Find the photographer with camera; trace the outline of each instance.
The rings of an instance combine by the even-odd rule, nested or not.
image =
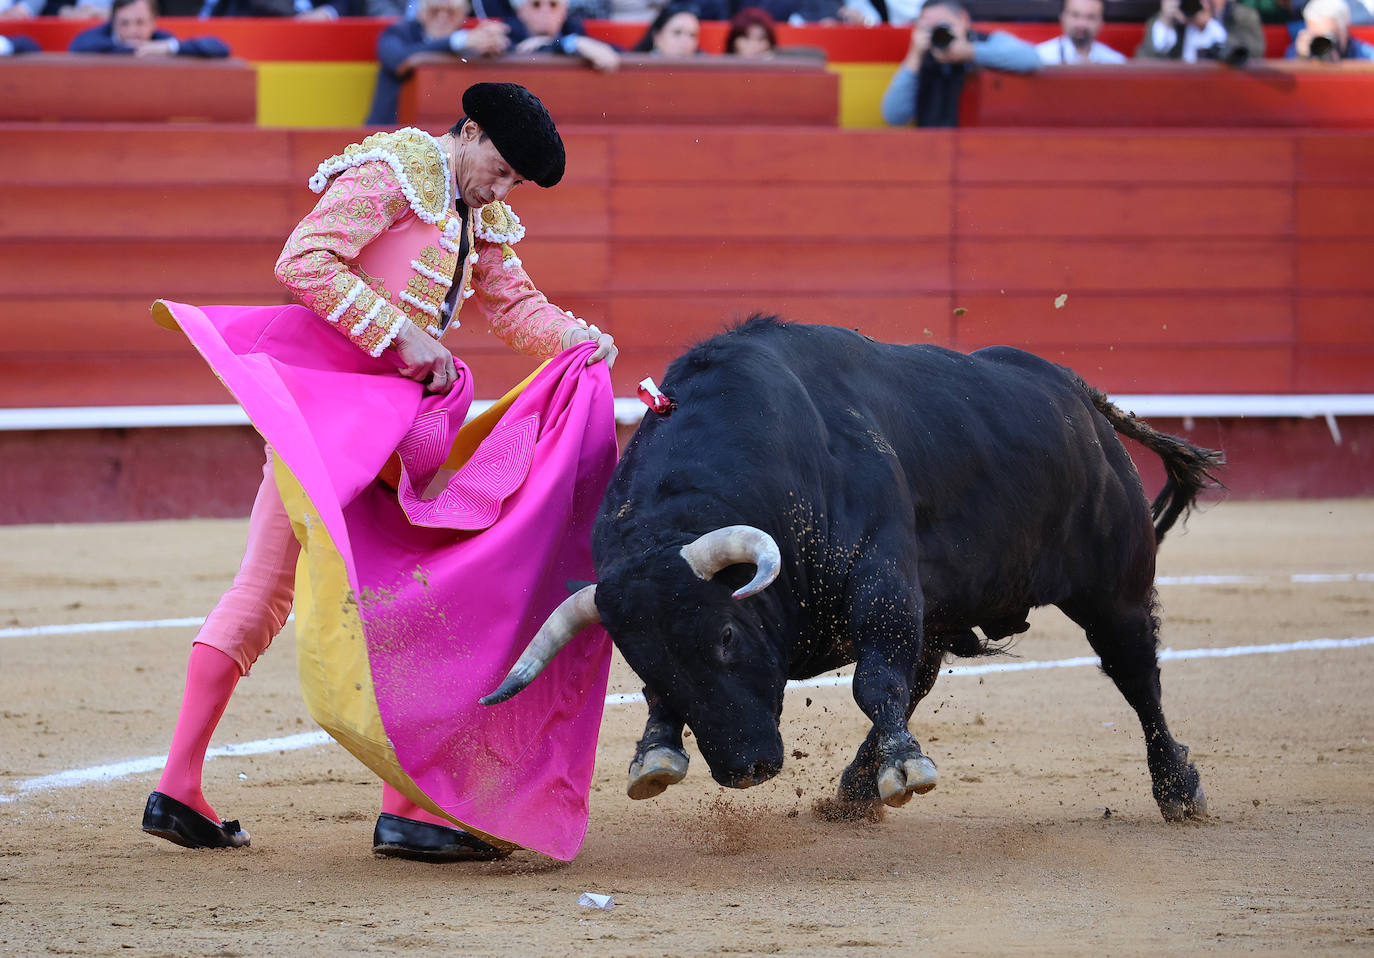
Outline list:
[[[883,118],[888,125],[899,126],[914,123],[921,127],[954,127],[958,125],[958,103],[969,70],[984,68],[1021,73],[1033,72],[1040,67],[1040,59],[1032,45],[1008,33],[997,31],[985,35],[971,30],[971,19],[966,9],[955,0],[928,0],[915,21],[908,52],[889,83],[881,104]]]
[[[1161,0],[1159,13],[1146,22],[1142,40],[1135,52],[1135,58],[1171,59],[1189,63],[1207,59],[1218,60],[1239,67],[1250,60],[1264,57],[1265,43],[1261,19],[1254,9],[1231,0]]]
[[[1332,62],[1349,59],[1374,60],[1374,47],[1350,35],[1351,13],[1347,0],[1309,0],[1302,10],[1303,26],[1286,52],[1285,57]]]

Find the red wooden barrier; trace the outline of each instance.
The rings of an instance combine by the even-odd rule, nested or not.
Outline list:
[[[643,55],[627,55],[613,76],[597,72],[565,57],[547,56],[461,61],[451,56],[428,54],[414,58],[415,70],[401,92],[398,114],[401,124],[443,128],[456,119],[463,91],[475,81],[513,81],[535,89],[561,125],[612,124],[748,125],[757,126],[814,125],[837,126],[839,114],[839,77],[811,60],[738,61],[722,58],[675,61]]]
[[[614,382],[622,396],[688,344],[755,310],[853,326],[879,338],[974,348],[999,341],[1022,345],[1066,363],[1111,392],[1374,392],[1374,326],[1366,319],[1374,290],[1374,225],[1364,213],[1374,189],[1374,134],[1013,131],[690,130],[658,128],[568,130],[568,179],[553,191],[525,187],[513,200],[529,230],[520,255],[550,299],[615,332],[623,347]],[[353,138],[354,131],[287,132],[204,126],[157,130],[145,127],[12,125],[0,131],[0,320],[0,405],[223,402],[223,390],[184,343],[149,322],[148,303],[160,296],[201,303],[286,301],[270,272],[286,233],[315,198],[303,185],[317,163]],[[476,370],[480,396],[497,395],[528,368],[471,318],[454,343]]]
[[[1350,61],[1337,65],[1291,61],[1269,61],[1237,69],[1214,63],[1185,64],[1156,61],[1113,66],[1050,67],[1029,76],[980,70],[960,103],[961,127],[1171,127],[1234,128],[1374,128],[1374,63]]]
[[[256,74],[251,65],[238,59],[210,61],[186,57],[165,59],[65,54],[38,54],[0,59],[0,121],[205,122],[253,123],[256,119]]]

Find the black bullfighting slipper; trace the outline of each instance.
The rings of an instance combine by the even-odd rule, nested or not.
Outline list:
[[[242,830],[238,821],[215,822],[183,803],[161,792],[153,791],[148,798],[142,822],[143,831],[188,848],[236,848],[250,845],[250,835]]]
[[[507,857],[511,853],[497,848],[471,834],[461,830],[418,821],[383,812],[379,817],[374,830],[373,849],[374,854],[434,863],[464,861],[492,861]]]

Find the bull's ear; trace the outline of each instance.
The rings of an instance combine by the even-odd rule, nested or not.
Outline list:
[[[584,588],[596,584],[589,581],[570,579],[566,581],[566,587],[570,595],[579,592]]]

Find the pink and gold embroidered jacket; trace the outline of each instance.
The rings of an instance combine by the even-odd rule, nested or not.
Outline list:
[[[526,232],[513,211],[502,202],[491,203],[469,216],[467,262],[457,264],[462,221],[455,211],[447,156],[432,135],[406,127],[395,132],[374,134],[321,163],[309,186],[323,197],[291,234],[276,264],[276,278],[305,306],[314,311],[369,354],[377,357],[393,341],[405,317],[438,339],[449,325],[458,326],[457,313],[466,300],[474,295],[493,332],[517,352],[544,359],[560,351],[562,334],[572,325],[587,325],[549,303],[530,281],[512,247]],[[444,302],[456,277],[461,283],[450,324],[443,321]]]

